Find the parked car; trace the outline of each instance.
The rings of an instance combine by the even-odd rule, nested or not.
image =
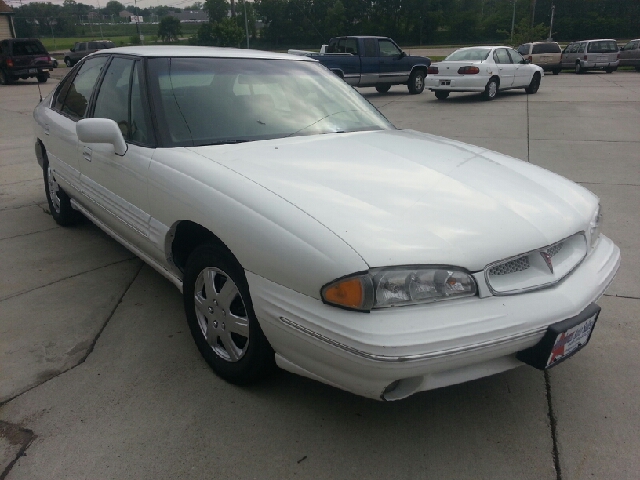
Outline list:
[[[37,78],[38,82],[43,83],[47,81],[49,77],[49,72],[53,70],[53,64],[49,55],[46,49],[38,39],[28,38],[19,38],[17,39],[5,39],[0,42],[0,84],[4,85],[12,83],[20,79]]]
[[[94,53],[100,50],[114,48],[115,46],[114,42],[106,40],[98,40],[100,41],[80,42],[76,42],[74,46],[64,55],[64,62],[68,67],[72,67],[74,65],[80,60],[89,54]]]
[[[611,73],[616,70],[619,64],[619,52],[617,42],[612,39],[597,39],[570,43],[564,50],[562,54],[562,64],[563,68],[573,68],[576,74],[581,74],[588,70],[598,69],[603,70],[607,73]]]
[[[619,66],[631,66],[635,67],[636,71],[640,71],[640,39],[636,39],[628,42],[626,45],[621,48],[619,55]]]
[[[54,57],[50,55],[50,60],[54,68],[57,68],[59,64],[58,61]]]
[[[453,92],[482,92],[485,99],[490,100],[494,99],[500,91],[519,88],[524,88],[528,94],[534,94],[538,91],[544,72],[542,67],[530,64],[514,49],[502,46],[470,47],[458,49],[447,57],[441,62],[429,66],[426,87],[433,91],[439,100],[444,100]]]
[[[517,50],[520,54],[532,64],[538,65],[546,71],[552,71],[554,75],[558,75],[562,69],[562,51],[557,42],[533,42],[520,45]]]
[[[597,197],[583,187],[537,166],[474,146],[410,130],[398,130],[355,90],[312,58],[260,51],[178,46],[116,48],[86,57],[35,109],[36,156],[43,171],[45,190],[53,220],[71,226],[81,212],[182,290],[188,326],[201,353],[221,378],[240,384],[257,380],[273,365],[370,398],[394,401],[417,392],[486,376],[526,364],[545,370],[566,359],[588,343],[600,310],[596,303],[616,274],[620,260],[619,248],[600,232],[602,214]]]
[[[428,57],[414,56],[408,55],[391,39],[387,37],[349,36],[332,38],[325,50],[326,53],[315,53],[296,50],[289,50],[293,54],[302,54],[315,59],[351,85],[359,87],[375,87],[378,92],[386,93],[392,85],[407,85],[410,94],[420,94],[424,89],[424,79],[431,61]]]

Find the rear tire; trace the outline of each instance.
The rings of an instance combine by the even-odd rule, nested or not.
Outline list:
[[[420,70],[414,70],[411,74],[408,83],[408,89],[411,94],[419,94],[423,92],[425,85],[425,75],[424,71]]]
[[[605,68],[605,72],[608,74],[612,73],[615,70],[612,68]]]
[[[496,77],[492,77],[487,84],[483,93],[483,98],[488,101],[495,99],[498,93],[499,85],[499,81]]]
[[[217,375],[230,383],[242,385],[253,383],[263,377],[275,364],[274,352],[261,329],[254,312],[244,271],[232,254],[225,249],[211,244],[205,244],[195,249],[188,259],[185,272],[183,287],[184,305],[188,324],[195,342],[201,354]]]
[[[382,85],[376,85],[375,87],[378,93],[387,93],[390,89],[390,85],[386,85],[380,84]]]
[[[561,69],[555,69],[552,71],[553,75],[559,75],[561,71]]]
[[[584,69],[581,66],[580,62],[576,62],[575,67],[575,72],[576,74],[580,74],[584,73]]]
[[[13,83],[13,78],[5,71],[1,69],[0,70],[0,85],[8,85]]]
[[[443,100],[447,99],[450,93],[451,92],[445,91],[437,91],[436,90],[435,95],[438,100]]]
[[[540,85],[540,81],[541,79],[539,73],[535,73],[528,87],[525,88],[526,93],[529,94],[536,94],[539,89]]]
[[[37,75],[37,77],[36,77],[39,83],[46,83],[48,79],[48,75],[44,74],[40,74],[42,75]]]

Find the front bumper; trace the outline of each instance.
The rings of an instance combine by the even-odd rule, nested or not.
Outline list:
[[[337,309],[246,271],[255,311],[264,332],[276,352],[277,363],[285,369],[369,398],[391,400],[400,399],[417,392],[462,382],[501,372],[522,365],[515,357],[516,352],[535,345],[542,337],[549,325],[574,316],[599,298],[614,278],[620,263],[620,251],[609,238],[603,236],[595,249],[573,273],[559,284],[551,288],[508,297],[477,297],[424,305],[376,310],[368,314]],[[395,388],[386,390],[392,383]]]

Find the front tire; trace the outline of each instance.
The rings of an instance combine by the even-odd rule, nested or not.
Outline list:
[[[498,93],[499,85],[499,81],[496,77],[492,77],[487,84],[483,93],[483,98],[488,101],[495,99]]]
[[[424,71],[420,70],[414,70],[411,74],[409,79],[408,86],[409,92],[412,94],[419,94],[423,92],[425,85],[425,75]]]
[[[190,331],[201,354],[217,375],[230,383],[242,385],[253,383],[263,377],[274,364],[274,353],[261,329],[254,312],[244,271],[232,255],[224,249],[215,245],[205,244],[195,249],[187,261],[183,287],[184,306]]]
[[[535,94],[539,90],[540,84],[541,79],[539,74],[535,73],[528,87],[525,88],[526,93],[529,94]]]
[[[73,65],[73,63],[70,58],[66,57],[65,59],[64,57],[64,62],[67,67],[72,67]]]
[[[443,91],[437,91],[436,90],[435,95],[438,100],[444,100],[448,98],[450,93],[451,92]]]
[[[380,85],[376,85],[375,88],[379,93],[387,93],[390,89],[390,85],[386,85],[382,84]]]
[[[561,71],[561,69],[555,69],[552,71],[553,75],[559,75]]]
[[[45,161],[43,171],[46,197],[48,202],[50,212],[54,220],[61,226],[71,226],[78,223],[81,214],[72,208],[70,201],[70,197],[64,192],[57,182],[56,176],[48,162],[49,161]]]

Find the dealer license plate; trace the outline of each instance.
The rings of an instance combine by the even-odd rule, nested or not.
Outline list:
[[[606,56],[598,56],[597,59],[597,61],[602,62],[608,61],[608,57]]]
[[[589,340],[596,322],[597,312],[595,314],[583,322],[572,328],[556,336],[556,339],[547,361],[546,368],[550,368],[558,362],[576,352],[587,344]]]
[[[33,68],[32,68],[28,70],[30,71],[29,72],[30,74],[37,73],[37,69]]]
[[[601,309],[595,304],[591,304],[577,316],[550,325],[542,339],[534,346],[518,352],[516,356],[519,360],[541,370],[551,368],[574,354],[586,345],[589,341]]]

